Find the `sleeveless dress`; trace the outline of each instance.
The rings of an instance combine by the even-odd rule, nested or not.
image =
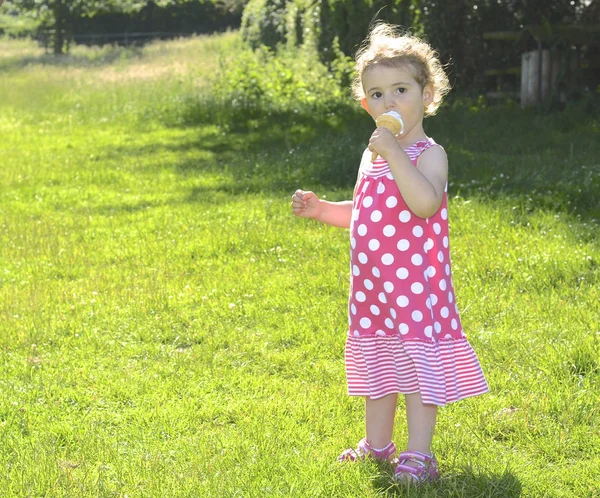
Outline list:
[[[488,386],[477,358],[462,329],[451,276],[448,231],[447,186],[441,207],[433,217],[423,219],[411,212],[401,195],[386,161],[380,157],[371,164],[371,152],[367,149],[363,154],[354,194],[351,227],[351,281],[349,303],[349,325],[345,351],[346,372],[349,395],[377,399],[393,393],[421,393],[422,403],[442,405],[487,392]],[[414,144],[405,150],[415,167],[419,156],[426,149],[437,144],[431,138]]]

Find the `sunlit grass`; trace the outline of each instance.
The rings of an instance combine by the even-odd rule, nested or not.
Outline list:
[[[246,121],[232,110],[219,123],[192,123],[199,103],[211,103],[206,80],[237,41],[235,33],[226,35],[157,43],[142,50],[77,48],[70,59],[54,64],[43,58],[25,65],[14,64],[0,74],[0,432],[1,488],[5,496],[324,496],[596,497],[600,486],[600,372],[598,200],[600,178],[598,117],[578,108],[555,115],[449,106],[427,124],[431,135],[447,148],[450,159],[450,213],[455,284],[464,327],[482,362],[492,393],[441,410],[435,447],[444,478],[418,493],[390,485],[389,470],[372,465],[337,466],[335,456],[363,436],[362,402],[346,397],[343,361],[348,285],[348,232],[293,218],[288,200],[295,187],[311,188],[332,201],[351,197],[358,157],[372,125],[359,111],[344,110],[347,121],[311,116],[280,116]],[[399,447],[407,442],[401,406],[394,438]],[[37,56],[16,45],[15,60]],[[131,75],[112,81],[101,80],[103,74]],[[165,65],[183,70],[164,72]]]

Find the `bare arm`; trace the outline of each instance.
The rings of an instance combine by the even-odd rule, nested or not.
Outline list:
[[[390,131],[380,127],[373,132],[370,140],[369,149],[375,151],[387,160],[392,174],[402,196],[413,213],[420,217],[425,218],[433,216],[441,205],[446,187],[448,171],[447,158],[445,151],[439,146],[430,147],[419,156],[418,164],[416,168]]]
[[[446,152],[440,147],[434,146],[423,152],[420,157],[416,169],[402,148],[394,152],[387,160],[396,183],[403,197],[411,211],[421,218],[427,218],[433,216],[438,210],[442,203],[447,181],[448,168]]]
[[[320,200],[313,192],[307,191],[297,190],[292,197],[292,210],[295,215],[300,217],[311,218],[329,225],[344,228],[349,228],[352,214],[352,201],[331,202]]]

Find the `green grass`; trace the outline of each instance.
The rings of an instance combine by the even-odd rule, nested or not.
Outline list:
[[[291,216],[289,197],[297,187],[312,189],[334,201],[351,197],[358,159],[373,125],[351,104],[337,115],[322,117],[289,113],[251,119],[218,103],[219,120],[212,119],[210,78],[240,46],[235,34],[154,44],[144,49],[77,49],[73,55],[55,61],[28,44],[4,41],[0,45],[0,484],[3,496],[301,497],[396,496],[493,497],[600,497],[600,253],[598,221],[600,217],[600,121],[581,104],[556,115],[509,109],[473,108],[457,98],[426,123],[429,133],[447,148],[450,160],[450,213],[455,284],[464,327],[489,379],[491,393],[441,410],[434,447],[444,474],[440,482],[415,492],[391,485],[389,471],[370,463],[340,466],[334,462],[339,452],[363,437],[363,401],[346,396],[343,359],[348,285],[348,233]],[[400,448],[407,440],[401,405],[394,437]]]

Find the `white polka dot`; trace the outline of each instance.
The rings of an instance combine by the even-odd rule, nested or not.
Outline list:
[[[446,208],[443,208],[441,212],[441,216],[443,220],[446,220],[448,216],[448,213]]]
[[[363,206],[367,208],[369,208],[372,204],[373,202],[373,198],[370,196],[366,196],[363,200]]]
[[[399,326],[399,330],[402,335],[405,335],[409,332],[409,328],[407,324],[401,323]]]
[[[351,313],[355,315],[356,315],[357,310],[355,305],[352,302],[351,307]]]
[[[384,293],[382,291],[380,294],[379,292],[378,298],[381,303],[385,304],[387,303],[387,299]]]
[[[416,310],[414,311],[413,311],[412,315],[411,315],[414,321],[417,322],[421,322],[423,318],[423,314],[420,311]]]
[[[376,336],[386,336],[386,334],[382,329],[381,331],[380,329],[376,331]]]
[[[352,272],[354,276],[358,276],[360,275],[360,271],[357,265],[353,265]]]
[[[458,315],[458,308],[456,302],[455,305],[455,311]]]
[[[348,317],[348,322],[349,326],[352,326],[352,317],[350,314]]]
[[[420,294],[422,293],[424,289],[422,284],[418,282],[416,282],[411,285],[411,291],[415,294]]]
[[[388,293],[389,293],[393,292],[394,288],[394,286],[391,282],[387,281],[384,284],[384,290]]]
[[[447,318],[449,315],[449,311],[447,307],[443,307],[440,311],[440,313],[443,318]]]
[[[386,225],[383,230],[383,232],[384,236],[389,237],[393,237],[391,236],[395,235],[396,231],[395,227],[392,225]]]
[[[351,245],[354,250],[356,247],[356,240],[353,236],[351,239]]]
[[[421,237],[423,234],[424,233],[423,228],[417,225],[417,226],[414,227],[412,231],[414,236],[417,237]]]
[[[445,272],[448,277],[450,274],[450,265],[448,264],[446,264],[445,268]]]
[[[433,248],[434,244],[432,239],[428,238],[423,247],[424,247],[424,251],[426,252]]]
[[[376,239],[371,239],[368,244],[370,250],[375,251],[379,249],[380,245],[379,241]]]
[[[381,211],[377,210],[374,210],[371,215],[370,219],[374,222],[378,222],[382,219],[382,215]]]
[[[442,251],[439,251],[438,256],[438,261],[443,262],[444,260],[444,256]]]
[[[357,301],[360,302],[365,302],[366,298],[365,294],[361,291],[358,291],[355,295]]]
[[[380,313],[380,308],[375,305],[371,305],[370,308],[371,313],[374,315],[378,316]]]
[[[419,266],[423,263],[423,259],[421,255],[419,254],[415,254],[411,257],[411,261],[415,266]]]
[[[353,334],[355,338],[356,337],[360,337],[360,334],[356,329]]]
[[[353,208],[352,213],[352,218],[355,222],[357,220],[359,216],[359,212],[358,210]]]
[[[396,206],[398,202],[397,198],[394,196],[389,196],[386,201],[386,205],[388,208],[392,208]]]
[[[405,251],[409,249],[410,245],[409,241],[405,239],[402,239],[398,241],[397,246],[398,250],[403,251]]]
[[[399,296],[396,301],[397,305],[402,308],[403,308],[408,306],[409,302],[408,298],[405,296]]]
[[[374,286],[370,279],[365,279],[364,281],[364,285],[367,290],[372,290]]]
[[[433,334],[433,328],[431,326],[427,326],[426,328],[425,326],[424,332],[427,337],[431,338]]]
[[[377,267],[373,267],[372,270],[372,274],[377,278],[381,277],[380,276],[380,272]]]
[[[439,281],[439,286],[442,291],[445,291],[447,286],[446,281],[447,280],[443,279]]]
[[[358,259],[361,264],[366,264],[368,260],[368,258],[366,254],[362,252],[358,254]]]
[[[392,254],[388,253],[387,253],[382,256],[381,260],[384,265],[389,266],[394,263],[394,258]]]
[[[445,339],[449,339],[448,340],[452,339],[452,338],[451,334],[446,334],[445,337]]]
[[[441,232],[441,225],[437,222],[433,224],[433,229],[435,233],[439,235]]]
[[[396,310],[394,308],[390,308],[389,310],[390,314],[394,320],[395,318],[396,320],[397,315]]]
[[[384,322],[387,327],[391,329],[393,329],[393,325],[394,327],[392,320],[388,318],[386,318],[385,322]]]
[[[431,310],[432,305],[431,304],[431,299],[428,297],[426,300],[426,304],[427,308]]]
[[[357,230],[358,235],[362,236],[366,235],[367,231],[367,228],[365,224],[360,224]]]
[[[452,319],[451,324],[452,329],[455,330],[458,328],[458,324],[456,319]]]
[[[406,223],[410,220],[411,216],[410,212],[406,210],[405,210],[401,212],[399,216],[399,220],[404,223]]]
[[[434,294],[430,294],[430,297],[432,305],[435,306],[437,304],[438,300],[437,296]]]
[[[386,176],[387,179],[392,180],[394,179],[393,175],[390,173],[389,172]]]
[[[405,268],[399,268],[396,272],[397,277],[402,280],[408,278],[409,274],[408,270]]]
[[[379,183],[377,189],[377,193],[380,194],[384,193],[385,189],[385,185],[383,183]]]
[[[439,322],[435,322],[434,324],[434,328],[436,333],[440,333],[442,328],[440,323]]]
[[[448,295],[448,299],[449,303],[452,303],[454,299],[452,292],[449,292]]]
[[[360,326],[364,329],[366,329],[370,327],[371,325],[371,321],[369,318],[365,317],[364,317],[360,319]]]
[[[443,246],[446,248],[448,248],[449,244],[449,241],[447,236],[444,236],[443,241]]]
[[[426,271],[427,271],[427,275],[431,278],[432,277],[436,274],[436,271],[434,267],[433,266],[429,266]]]

